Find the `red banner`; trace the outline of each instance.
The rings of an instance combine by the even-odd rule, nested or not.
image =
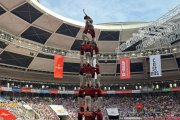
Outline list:
[[[102,95],[106,95],[107,93],[107,91],[102,91]]]
[[[122,58],[120,58],[120,79],[130,79],[130,58],[126,57]]]
[[[74,93],[75,94],[79,94],[79,90],[75,90]]]
[[[4,119],[2,120],[15,120],[17,118],[7,110],[3,109],[1,109],[0,112],[0,117]]]
[[[21,92],[31,92],[31,89],[29,88],[21,88]]]
[[[49,90],[49,93],[54,94],[58,94],[58,90]]]
[[[172,88],[171,91],[180,91],[180,87],[176,87],[178,88]]]
[[[132,92],[132,90],[120,90],[115,92],[117,94],[131,94]]]
[[[63,78],[63,73],[64,61],[64,57],[60,55],[55,55],[54,58],[54,78]]]

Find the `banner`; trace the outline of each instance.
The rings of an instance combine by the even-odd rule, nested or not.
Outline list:
[[[12,91],[15,92],[21,92],[20,88],[14,87],[12,87]]]
[[[120,58],[120,79],[130,79],[130,58],[126,57],[124,58]]]
[[[63,73],[64,61],[64,57],[60,55],[55,55],[54,58],[54,78],[63,78]]]
[[[68,114],[67,110],[61,105],[50,105],[50,108],[57,114],[55,115],[62,116],[67,116]]]
[[[34,93],[40,93],[40,89],[31,89],[31,92]]]
[[[161,65],[161,60],[160,55],[151,55],[150,58],[150,77],[155,77],[162,76]]]
[[[31,91],[31,89],[29,88],[21,88],[21,92],[26,92],[30,93]]]
[[[49,90],[49,93],[52,94],[58,94],[58,90]]]
[[[132,92],[132,90],[120,90],[115,92],[117,94],[131,94]]]
[[[10,87],[1,87],[1,90],[4,91],[12,91],[12,88]]]
[[[47,90],[40,90],[40,93],[43,93],[46,94],[50,92]]]
[[[106,109],[107,111],[108,116],[119,116],[118,108],[108,108]]]
[[[16,117],[11,113],[7,110],[3,109],[0,109],[0,117],[4,119],[2,120],[16,120]]]

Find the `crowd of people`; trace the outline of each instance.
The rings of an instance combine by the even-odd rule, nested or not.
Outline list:
[[[103,113],[103,117],[108,117],[107,113],[106,108],[118,108],[120,117],[137,117],[152,118],[170,116],[180,116],[180,94],[178,93],[174,93],[170,92],[172,93],[166,93],[146,94],[122,95],[104,96],[103,98],[103,102],[100,103],[100,109]],[[58,105],[63,105],[66,110],[68,111],[69,115],[72,119],[77,119],[78,115],[78,113],[80,110],[78,105],[78,101],[76,96],[68,96],[64,97],[57,97],[53,98],[49,97],[43,98],[45,97],[26,97],[12,98],[13,102],[17,102],[23,104],[27,104],[33,108],[40,116],[43,120],[53,120],[54,116],[54,114],[50,108],[49,105],[55,104]],[[142,108],[142,109],[137,110],[136,106],[137,103],[141,103],[143,107]],[[12,111],[17,110],[12,107],[11,108],[7,108]],[[98,110],[93,110],[96,111]]]

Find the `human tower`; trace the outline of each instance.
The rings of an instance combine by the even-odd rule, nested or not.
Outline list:
[[[99,61],[98,63],[99,57],[99,49],[96,43],[95,38],[95,33],[93,23],[93,21],[90,16],[88,16],[84,11],[85,15],[84,18],[85,22],[85,26],[82,37],[83,41],[83,42],[80,47],[80,69],[79,73],[80,83],[80,89],[78,93],[78,101],[79,109],[78,116],[78,120],[102,120],[103,118],[102,111],[101,113],[102,96],[102,92],[100,86],[100,81],[101,73],[100,75]],[[90,37],[87,36],[89,35]]]

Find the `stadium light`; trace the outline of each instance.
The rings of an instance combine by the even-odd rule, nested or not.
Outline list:
[[[172,84],[170,82],[169,87],[172,88]]]
[[[137,54],[133,53],[132,52],[132,56],[135,56]]]
[[[159,53],[159,50],[157,50],[156,53]]]
[[[10,85],[9,81],[7,84],[7,87],[11,86]]]
[[[28,84],[24,86],[26,87],[27,88],[28,88]]]
[[[177,49],[178,48],[173,48],[173,51],[176,51]]]
[[[109,90],[111,90],[109,86],[108,89]]]
[[[157,89],[159,89],[159,85],[157,83],[156,88]]]
[[[177,84],[175,83],[174,82],[173,87],[177,87]]]
[[[126,88],[124,85],[123,89],[125,90]]]
[[[167,54],[168,50],[167,49],[164,50]]]
[[[151,55],[153,53],[151,51],[147,51],[149,52],[147,53]]]

